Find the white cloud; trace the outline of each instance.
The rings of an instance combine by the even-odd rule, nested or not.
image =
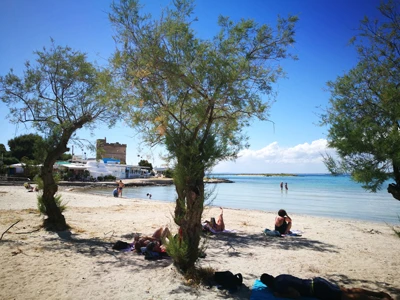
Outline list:
[[[280,147],[278,142],[274,142],[259,150],[247,149],[243,150],[239,153],[239,157],[235,162],[227,161],[219,163],[213,170],[214,173],[223,172],[242,173],[326,173],[328,172],[322,161],[322,154],[329,153],[333,155],[335,152],[333,149],[327,148],[327,141],[323,138],[309,143],[305,143],[290,147]]]

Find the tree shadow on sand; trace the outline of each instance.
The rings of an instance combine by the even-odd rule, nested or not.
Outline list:
[[[42,248],[47,251],[51,252],[56,251],[73,252],[91,257],[96,257],[99,259],[95,262],[100,265],[111,265],[114,267],[128,267],[130,271],[142,271],[145,269],[154,269],[166,267],[172,264],[172,259],[166,258],[155,260],[145,260],[144,255],[137,254],[135,251],[118,251],[111,248],[118,239],[118,237],[113,238],[107,237],[101,238],[97,237],[89,238],[81,238],[79,234],[75,234],[68,230],[65,231],[61,231],[51,237],[46,238],[47,243]]]
[[[300,250],[305,249],[318,252],[326,252],[337,253],[338,249],[336,246],[316,240],[309,239],[299,236],[274,237],[266,236],[262,233],[258,234],[222,233],[223,234],[209,235],[209,241],[212,241],[214,249],[220,249],[220,251],[228,251],[230,256],[237,256],[241,255],[236,250],[236,248],[251,247],[255,246],[273,249],[279,249],[280,251],[291,250]]]
[[[367,285],[376,286],[378,290],[382,290],[386,291],[396,300],[400,300],[400,288],[392,286],[385,282],[381,281],[374,281],[362,279],[352,278],[342,274],[332,274],[334,275],[326,276],[326,280],[327,279],[333,282],[334,282],[340,286],[345,286],[350,288],[353,287],[362,287]]]

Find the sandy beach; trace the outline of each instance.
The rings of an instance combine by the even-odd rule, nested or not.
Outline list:
[[[303,231],[302,237],[267,237],[262,234],[264,228],[272,228],[276,212],[251,211],[224,208],[226,228],[237,232],[209,236],[207,243],[206,258],[198,260],[201,267],[213,267],[216,271],[229,270],[243,275],[243,287],[233,294],[215,288],[189,286],[168,259],[149,261],[134,252],[123,252],[112,250],[112,245],[118,240],[132,242],[134,234],[152,234],[158,227],[168,225],[173,234],[177,231],[172,219],[174,204],[143,199],[118,198],[79,193],[79,189],[63,187],[59,189],[63,199],[68,205],[64,214],[71,231],[53,233],[41,229],[42,218],[36,210],[37,193],[26,191],[22,186],[0,186],[0,232],[3,236],[0,242],[0,299],[130,299],[137,295],[142,299],[250,299],[252,283],[265,272],[275,275],[286,273],[305,278],[320,276],[346,287],[360,287],[388,292],[395,299],[400,299],[400,239],[394,235],[393,229],[386,224],[323,218],[292,214],[294,229]],[[219,208],[209,207],[204,210],[203,220],[219,214]],[[20,222],[5,232],[16,221]]]

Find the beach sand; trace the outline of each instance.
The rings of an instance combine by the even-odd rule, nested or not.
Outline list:
[[[0,242],[0,299],[133,299],[135,295],[143,299],[249,299],[253,283],[265,272],[275,275],[287,273],[304,278],[320,276],[347,287],[360,287],[388,292],[395,299],[400,299],[400,239],[394,235],[392,228],[385,224],[323,218],[288,213],[293,219],[293,229],[304,231],[303,237],[267,237],[262,234],[264,228],[272,229],[276,213],[224,208],[224,217],[227,229],[236,230],[236,233],[212,235],[207,240],[206,258],[198,260],[200,266],[213,268],[217,271],[229,270],[243,275],[243,287],[237,292],[232,294],[216,288],[194,287],[187,285],[169,259],[149,261],[134,252],[123,252],[112,250],[112,245],[118,240],[132,242],[134,233],[151,234],[160,226],[168,225],[172,232],[177,233],[172,218],[175,204],[141,199],[115,198],[111,196],[102,196],[79,193],[79,189],[61,188],[62,200],[68,203],[64,214],[71,231],[57,233],[47,232],[41,228],[42,218],[36,210],[36,192],[28,192],[21,186],[0,186],[0,232],[3,236]],[[219,216],[219,207],[205,208],[203,219]],[[14,223],[20,220],[17,224],[5,232]]]

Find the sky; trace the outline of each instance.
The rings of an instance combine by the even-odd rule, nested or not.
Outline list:
[[[326,88],[326,83],[343,75],[357,64],[357,54],[354,47],[349,44],[350,38],[356,35],[361,20],[366,16],[372,19],[379,18],[378,0],[197,0],[194,14],[198,20],[193,26],[199,37],[205,39],[212,38],[218,31],[217,20],[219,15],[228,16],[235,21],[242,19],[252,19],[261,24],[275,25],[277,16],[297,15],[299,19],[296,28],[295,43],[289,51],[299,57],[298,61],[288,60],[280,62],[286,73],[286,78],[281,78],[274,87],[277,97],[270,110],[270,122],[253,121],[247,131],[249,138],[250,148],[240,151],[237,161],[223,161],[214,167],[213,173],[329,173],[322,161],[322,153],[334,153],[332,149],[327,149],[327,128],[319,126],[320,115],[328,104],[330,95]],[[108,18],[111,1],[105,0],[73,0],[65,1],[43,0],[0,0],[0,76],[4,76],[12,69],[16,75],[22,75],[25,61],[35,61],[34,51],[50,46],[50,38],[54,39],[57,45],[68,46],[87,54],[89,61],[94,62],[99,66],[106,65],[116,46],[112,37],[115,33]],[[165,163],[162,158],[163,151],[160,147],[153,149],[143,146],[133,130],[120,121],[115,128],[110,129],[101,125],[93,132],[83,130],[77,131],[77,135],[94,143],[97,138],[106,138],[109,143],[119,142],[127,145],[127,163],[135,165],[141,159],[146,159],[155,166],[162,167]],[[7,117],[9,110],[5,103],[0,103],[0,143],[8,148],[7,141],[20,135],[34,132],[22,124],[16,125],[11,123]],[[168,0],[148,0],[142,2],[145,10],[154,16],[158,16],[162,8],[172,2]],[[74,154],[86,153],[89,158],[96,156],[87,149],[78,149],[74,147]]]

